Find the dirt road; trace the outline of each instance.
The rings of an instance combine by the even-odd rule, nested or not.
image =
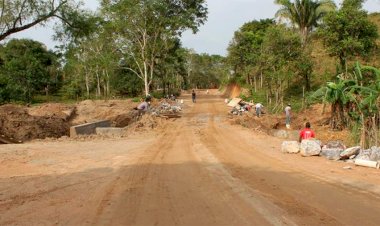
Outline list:
[[[217,95],[199,95],[198,103],[192,104],[187,97],[188,107],[185,111],[182,118],[168,123],[164,129],[153,132],[131,135],[129,138],[85,141],[37,142],[19,145],[0,145],[0,225],[205,225],[380,225],[380,171],[364,168],[342,169],[348,164],[328,161],[322,158],[304,158],[280,153],[281,140],[229,124],[226,119],[227,108]]]

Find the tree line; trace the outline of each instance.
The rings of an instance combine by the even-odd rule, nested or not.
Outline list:
[[[330,124],[331,128],[339,130],[349,127],[358,135],[363,146],[378,144],[380,120],[379,113],[379,96],[378,81],[379,70],[373,67],[361,66],[375,57],[379,37],[377,27],[370,19],[368,12],[363,9],[364,0],[344,0],[338,8],[332,0],[274,0],[280,7],[274,19],[256,20],[246,23],[236,32],[228,48],[228,55],[226,61],[234,73],[233,79],[251,90],[254,98],[266,102],[271,109],[275,111],[282,110],[285,102],[292,101],[301,103],[305,108],[308,102],[319,101],[331,105],[331,115]],[[326,75],[315,73],[316,65],[324,60],[320,57],[331,57],[331,61],[336,62],[336,67]],[[321,48],[328,54],[320,56],[316,54]]]
[[[57,95],[67,99],[100,98],[106,99],[115,96],[126,96],[178,94],[181,89],[218,87],[223,69],[224,57],[205,54],[198,54],[191,50],[183,48],[180,39],[183,32],[189,30],[196,33],[201,25],[207,20],[207,8],[204,0],[126,0],[116,1],[102,0],[98,12],[85,11],[79,1],[69,0],[41,0],[32,2],[25,0],[7,0],[0,8],[1,13],[0,24],[0,38],[4,39],[15,33],[39,24],[44,24],[54,18],[58,19],[55,28],[56,33],[54,38],[62,43],[55,52],[47,49],[43,44],[28,39],[10,40],[0,46],[0,102],[20,101],[31,102],[36,95]]]

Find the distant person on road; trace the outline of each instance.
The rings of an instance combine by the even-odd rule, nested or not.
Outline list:
[[[192,90],[192,102],[195,103],[196,103],[196,95],[195,90]]]
[[[311,139],[311,138],[315,138],[315,134],[313,130],[309,129],[311,128],[311,124],[308,122],[307,122],[304,129],[300,131],[299,140],[299,142],[302,142],[302,140]]]
[[[206,90],[206,94],[209,94],[209,90]]]
[[[286,128],[290,129],[291,115],[291,105],[289,104],[285,107],[284,112],[285,110],[286,120]]]
[[[260,117],[262,112],[262,108],[264,107],[261,103],[257,103],[255,106],[256,114],[257,117]]]

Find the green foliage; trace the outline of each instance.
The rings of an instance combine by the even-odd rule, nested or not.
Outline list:
[[[169,46],[173,43],[173,39],[179,38],[184,30],[191,29],[194,33],[199,29],[197,28],[205,22],[207,15],[207,9],[205,5],[205,0],[186,1],[184,0],[167,0],[163,1],[159,0],[133,0],[113,1],[103,0],[101,5],[102,14],[110,21],[115,37],[117,47],[121,52],[128,63],[125,67],[141,79],[144,83],[145,95],[149,94],[150,87],[155,77],[155,68],[157,64],[157,60],[170,50]]]
[[[267,32],[263,44],[263,52],[261,58],[262,69],[265,75],[267,86],[270,96],[275,95],[277,103],[283,102],[283,98],[286,82],[292,80],[297,72],[297,65],[302,56],[302,44],[298,35],[292,32],[283,26],[272,26]]]
[[[140,101],[144,98],[140,97],[134,97],[133,99],[132,97],[132,102],[137,103],[142,102]]]
[[[244,83],[249,80],[254,76],[256,76],[254,71],[258,64],[260,60],[260,54],[262,50],[262,45],[266,31],[270,26],[274,24],[274,20],[270,19],[263,20],[257,21],[252,21],[244,24],[239,30],[235,32],[233,39],[229,45],[228,50],[227,63],[231,66],[236,76],[240,76]]]
[[[142,80],[129,71],[125,70],[126,69],[122,69],[117,71],[116,72],[111,78],[111,86],[116,94],[119,96],[121,95],[122,96],[133,97],[142,95],[143,88],[143,84]]]
[[[345,127],[350,126],[352,130],[353,134],[357,135],[361,131],[360,141],[364,148],[370,145],[379,145],[373,142],[378,140],[379,132],[379,122],[378,124],[380,105],[380,70],[376,68],[367,66],[362,67],[359,63],[356,63],[352,73],[349,74],[349,77],[338,76],[336,82],[328,82],[326,86],[320,89],[311,95],[310,99],[314,100],[319,98],[327,103],[330,103],[332,107],[330,124],[333,129],[341,129]],[[369,83],[365,83],[367,75],[374,79]]]
[[[30,28],[39,24],[44,25],[50,18],[56,18],[65,25],[79,29],[81,29],[83,24],[78,23],[78,18],[81,17],[83,18],[84,12],[81,8],[81,2],[70,0],[32,0],[34,1],[26,0],[3,0],[0,7],[0,12],[1,16],[0,21],[0,41],[13,34]]]
[[[354,56],[365,56],[369,55],[376,45],[376,40],[378,37],[378,33],[376,25],[371,22],[368,17],[368,13],[362,9],[362,5],[363,1],[359,0],[344,0],[341,8],[336,12],[330,13],[325,17],[323,25],[320,30],[320,34],[330,55],[338,58],[340,62],[340,73],[347,69],[347,60]]]
[[[288,19],[292,24],[297,26],[300,34],[302,38],[302,42],[306,43],[313,28],[318,26],[325,15],[329,12],[333,12],[336,7],[334,1],[330,0],[294,0],[294,2],[287,0],[275,0],[275,3],[281,6],[280,10],[276,13],[276,17],[281,18]]]
[[[31,102],[34,95],[39,92],[52,91],[57,89],[60,84],[60,73],[58,68],[57,57],[54,53],[49,51],[40,43],[35,41],[24,39],[18,40],[14,39],[7,43],[1,50],[0,59],[1,57],[0,74],[0,85],[1,101],[20,101]]]
[[[217,55],[199,54],[193,53],[189,50],[187,58],[187,66],[186,64],[188,75],[188,80],[190,88],[196,88],[200,89],[215,88],[219,87],[222,76],[223,77],[228,73],[224,61],[224,57]]]

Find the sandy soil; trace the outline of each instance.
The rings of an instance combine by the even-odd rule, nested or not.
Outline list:
[[[279,152],[282,140],[229,123],[227,119],[227,109],[219,95],[199,95],[197,104],[192,104],[187,95],[185,100],[188,107],[182,118],[170,121],[162,128],[150,132],[136,133],[126,138],[117,139],[82,141],[69,140],[44,142],[40,141],[18,145],[0,145],[0,225],[220,225],[378,225],[380,221],[380,171],[352,166],[352,170],[343,170],[347,163],[329,161],[322,158],[303,158],[297,155],[286,155]]]

